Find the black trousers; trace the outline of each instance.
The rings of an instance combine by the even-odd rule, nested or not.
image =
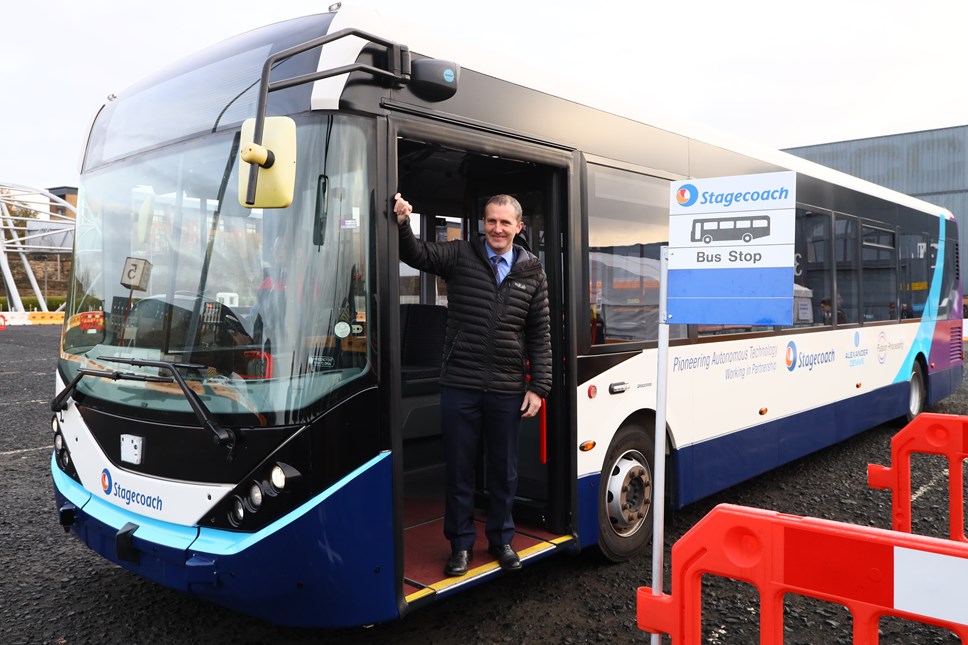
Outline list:
[[[483,438],[486,468],[486,486],[490,499],[485,528],[485,534],[490,545],[510,544],[514,534],[512,510],[517,484],[517,447],[524,394],[506,394],[446,387],[441,387],[441,416],[445,458],[446,488],[444,533],[454,550],[472,550],[476,536],[473,516],[474,510],[475,470],[479,447]]]

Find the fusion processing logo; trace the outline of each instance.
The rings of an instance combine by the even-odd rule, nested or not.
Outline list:
[[[692,206],[697,200],[699,196],[698,188],[691,184],[683,184],[676,193],[676,199],[679,205],[686,207]]]
[[[787,369],[792,372],[796,368],[797,358],[797,348],[794,342],[790,341],[786,348],[785,360]]]
[[[103,490],[106,495],[110,495],[111,493],[113,483],[112,482],[112,477],[109,470],[106,468],[102,470],[101,477],[101,485]]]

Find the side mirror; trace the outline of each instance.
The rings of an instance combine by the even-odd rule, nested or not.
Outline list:
[[[240,158],[242,162],[258,165],[255,199],[250,203],[247,198],[250,174],[249,167],[240,165],[238,191],[240,204],[247,208],[285,208],[291,205],[294,195],[296,167],[296,124],[290,117],[266,117],[264,123],[264,128],[261,146],[254,143],[255,119],[247,119],[243,124],[241,134]]]

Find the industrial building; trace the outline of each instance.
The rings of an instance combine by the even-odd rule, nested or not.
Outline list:
[[[787,152],[800,157],[944,207],[954,214],[959,224],[959,262],[962,269],[967,268],[968,248],[968,125],[791,148]]]

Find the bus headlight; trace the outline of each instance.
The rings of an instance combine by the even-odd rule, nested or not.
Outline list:
[[[248,500],[250,508],[254,511],[256,511],[261,507],[263,500],[263,492],[259,482],[254,482],[249,489]]]
[[[278,464],[272,468],[270,475],[270,481],[273,487],[278,490],[282,490],[285,488],[286,480],[285,472],[281,466]]]
[[[54,439],[54,448],[58,453],[63,450],[64,446],[64,442],[63,437],[60,433],[56,433]]]
[[[245,514],[244,502],[240,497],[236,496],[233,501],[230,513],[230,521],[237,526],[243,522]]]
[[[52,431],[55,433],[59,433],[59,424],[56,415],[52,417],[51,424]]]
[[[301,476],[298,470],[287,464],[282,462],[277,462],[273,467],[270,472],[269,482],[273,492],[277,493],[285,490],[287,486],[291,487]]]

